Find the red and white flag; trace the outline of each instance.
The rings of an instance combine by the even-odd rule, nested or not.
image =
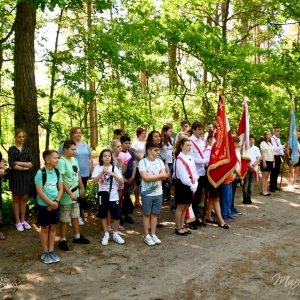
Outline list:
[[[210,161],[208,167],[207,175],[210,182],[215,188],[219,186],[225,179],[229,175],[236,169],[237,160],[234,143],[231,132],[230,127],[226,114],[225,105],[225,101],[224,97],[220,94],[219,99],[217,115],[215,125],[215,132],[214,136],[215,142],[212,148],[211,153]]]
[[[239,135],[241,147],[241,172],[240,170],[241,176],[241,180],[242,178],[243,180],[247,173],[249,161],[251,161],[250,153],[249,136],[250,132],[249,127],[249,121],[248,106],[246,101],[244,101],[243,106],[243,110],[242,115],[238,129],[237,134],[238,137]]]

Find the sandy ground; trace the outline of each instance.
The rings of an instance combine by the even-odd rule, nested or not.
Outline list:
[[[237,189],[236,206],[242,213],[231,225],[228,231],[215,226],[209,226],[200,229],[185,237],[174,235],[174,214],[170,209],[170,205],[163,205],[160,221],[164,224],[163,228],[157,230],[157,234],[162,241],[161,245],[150,247],[143,242],[141,209],[136,209],[133,216],[135,225],[125,224],[126,230],[122,234],[126,244],[120,246],[111,240],[107,246],[102,246],[101,241],[103,231],[99,220],[90,212],[85,214],[85,225],[81,227],[82,234],[92,242],[88,245],[72,245],[72,229],[68,228],[67,237],[71,251],[65,252],[55,249],[61,259],[59,263],[47,265],[43,264],[40,259],[41,249],[39,241],[39,228],[34,222],[33,229],[18,233],[13,225],[4,227],[7,239],[0,243],[0,299],[154,299],[158,300],[167,299],[189,300],[194,299],[300,299],[300,253],[299,249],[300,231],[299,209],[300,205],[300,190],[278,192],[269,197],[260,196],[258,186],[256,182],[252,206],[243,205],[241,189]]]

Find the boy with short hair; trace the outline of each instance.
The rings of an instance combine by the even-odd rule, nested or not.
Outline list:
[[[62,175],[63,183],[63,193],[60,204],[60,234],[61,238],[58,245],[62,251],[69,251],[69,247],[67,245],[66,236],[67,223],[71,217],[71,221],[74,235],[73,243],[86,244],[91,243],[79,233],[79,223],[78,218],[80,214],[79,205],[77,201],[79,196],[83,198],[85,195],[85,190],[81,179],[79,165],[77,159],[74,157],[76,149],[76,143],[72,140],[66,140],[63,147],[64,153],[59,160],[58,165],[59,170]]]
[[[124,181],[125,187],[125,188],[123,194],[127,193],[129,193],[125,191],[128,187],[132,185],[136,188],[137,188],[135,181],[134,182],[136,171],[136,160],[135,155],[133,151],[129,150],[131,146],[131,139],[129,136],[125,135],[126,136],[121,136],[120,140],[122,148],[122,152],[119,154],[123,157],[123,161],[126,165],[126,168],[123,169],[124,171],[123,175],[125,179]],[[134,221],[128,213],[124,218],[124,222],[126,222],[132,224],[134,223]]]
[[[160,149],[159,145],[152,143],[146,143],[146,154],[148,155],[139,162],[139,170],[142,180],[141,194],[142,198],[143,225],[144,233],[144,241],[147,245],[152,246],[157,244],[161,244],[161,241],[155,234],[157,222],[157,216],[160,212],[161,207],[162,203],[163,194],[162,189],[162,180],[166,180],[168,176],[167,175],[164,164],[159,158]],[[148,232],[151,227],[151,236]]]
[[[35,177],[35,182],[37,194],[37,212],[38,210],[37,223],[41,226],[40,237],[43,252],[41,258],[44,263],[48,264],[61,261],[54,251],[54,247],[56,232],[56,226],[59,222],[59,203],[63,193],[62,177],[58,170],[54,168],[58,165],[58,152],[54,150],[47,150],[43,152],[43,158],[45,162],[45,168],[38,171]]]
[[[202,139],[203,131],[203,127],[202,123],[198,121],[194,121],[191,127],[192,135],[189,139],[191,142],[191,149],[189,153],[193,158],[195,163],[197,173],[199,177],[198,180],[198,184],[197,189],[193,197],[192,208],[196,218],[196,220],[188,224],[190,229],[197,229],[197,226],[206,226],[197,218],[198,210],[198,205],[201,201],[203,189],[207,187],[205,187],[206,179],[206,175],[205,177],[206,172],[205,167],[208,162],[208,158],[204,156],[205,143]]]

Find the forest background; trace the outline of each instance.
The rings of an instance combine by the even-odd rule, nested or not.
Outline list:
[[[170,121],[174,123],[174,131],[179,131],[180,120],[212,122],[216,116],[218,87],[222,81],[226,103],[226,109],[231,127],[235,133],[241,116],[243,100],[248,97],[251,131],[258,138],[275,124],[283,128],[282,137],[284,141],[287,132],[291,99],[295,99],[296,115],[299,101],[300,69],[299,35],[300,7],[297,0],[252,0],[248,1],[234,0],[215,1],[211,0],[154,1],[102,0],[87,1],[75,0],[34,0],[22,1],[0,0],[0,118],[1,130],[0,143],[5,152],[14,142],[13,136],[15,128],[23,128],[27,133],[27,145],[32,149],[36,162],[35,171],[40,167],[40,152],[49,147],[55,148],[68,137],[70,127],[79,125],[83,128],[84,138],[94,148],[105,145],[111,138],[113,129],[121,128],[134,138],[134,129],[140,125],[160,130],[163,124]],[[43,83],[36,86],[35,76],[44,78]]]

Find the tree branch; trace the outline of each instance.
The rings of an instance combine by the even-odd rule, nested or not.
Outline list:
[[[7,41],[14,31],[15,25],[15,20],[12,26],[10,31],[6,37],[0,40],[0,43],[3,43]]]

